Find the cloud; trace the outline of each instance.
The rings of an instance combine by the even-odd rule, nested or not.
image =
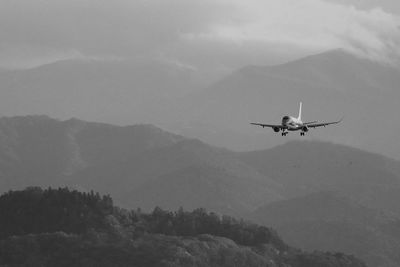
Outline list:
[[[400,17],[377,8],[360,10],[354,7],[317,0],[190,0],[74,0],[0,0],[2,7],[0,11],[0,58],[9,55],[7,62],[12,62],[13,55],[19,54],[6,51],[11,47],[21,48],[37,61],[42,57],[49,60],[71,56],[132,58],[139,57],[166,58],[194,66],[212,64],[223,67],[236,67],[243,64],[272,63],[303,55],[341,47],[359,55],[386,61],[399,55],[400,40],[399,33]],[[16,60],[23,61],[16,56]]]
[[[357,0],[327,0],[325,1],[347,5],[352,5],[358,8],[358,9],[369,10],[376,8],[380,8],[386,11],[391,13],[400,14],[400,2],[397,0],[361,0],[363,1]]]
[[[234,1],[237,10],[230,18],[221,23],[216,23],[208,31],[183,33],[182,38],[189,42],[222,42],[228,45],[245,46],[249,44],[263,44],[269,47],[274,46],[291,46],[315,51],[342,48],[359,55],[378,60],[388,61],[400,55],[400,17],[386,12],[379,8],[368,10],[359,10],[352,6],[347,6],[316,0],[304,0],[300,1],[292,0],[270,1],[256,0],[240,1]]]

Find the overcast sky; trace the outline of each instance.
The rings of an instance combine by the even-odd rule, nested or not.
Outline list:
[[[8,68],[33,66],[61,59],[76,58],[119,59],[153,58],[174,62],[195,68],[203,66],[211,66],[223,69],[227,69],[249,64],[272,64],[305,55],[340,47],[361,55],[378,60],[388,61],[400,55],[400,1],[396,0],[254,0],[59,0],[0,0],[0,67]]]

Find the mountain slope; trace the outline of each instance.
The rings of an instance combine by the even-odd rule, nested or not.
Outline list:
[[[143,184],[129,193],[132,205],[144,208],[148,210],[155,206],[158,206],[169,209],[180,207],[187,209],[193,209],[199,206],[206,207],[211,210],[226,214],[232,214],[247,217],[249,212],[262,203],[266,203],[281,198],[274,186],[262,180],[252,180],[253,176],[246,176],[246,179],[223,169],[212,166],[202,165],[196,165],[176,171],[168,173],[152,181]]]
[[[78,184],[87,188],[92,187],[97,190],[115,195],[117,200],[125,206],[135,206],[152,209],[156,205],[167,208],[176,209],[180,207],[191,208],[202,206],[214,211],[238,215],[243,215],[262,203],[267,203],[281,198],[278,192],[277,185],[271,180],[235,158],[231,152],[209,146],[197,140],[183,140],[175,144],[163,148],[149,150],[139,155],[128,156],[119,161],[113,161],[87,168],[73,175],[68,179],[74,184]]]
[[[3,190],[30,185],[51,185],[61,181],[63,176],[71,175],[77,171],[95,165],[99,165],[105,162],[120,160],[131,154],[140,154],[149,149],[164,147],[177,142],[183,138],[163,131],[153,126],[143,125],[124,127],[113,126],[104,124],[83,122],[75,119],[64,121],[60,121],[44,116],[28,116],[24,117],[0,118],[0,146],[4,149],[0,150],[1,176],[1,182],[4,186]]]
[[[400,247],[400,237],[394,233],[400,231],[400,216],[390,216],[382,212],[364,207],[340,195],[330,192],[319,192],[310,195],[272,203],[260,208],[255,211],[254,215],[258,222],[275,227],[285,240],[291,244],[311,251],[316,249],[331,250],[338,250],[355,255],[366,261],[369,266],[395,267],[399,265],[400,261],[398,254]]]
[[[126,206],[140,206],[151,209],[157,205],[176,209],[181,206],[192,208],[203,206],[211,210],[232,214],[243,215],[258,206],[280,198],[275,182],[238,160],[232,152],[207,145],[197,140],[191,140],[169,133],[150,125],[139,125],[123,127],[77,120],[59,121],[43,116],[0,118],[0,144],[3,148],[0,152],[0,183],[5,190],[35,185],[44,186],[53,186],[66,185],[85,190],[92,188],[100,192],[110,194],[120,203]],[[204,203],[205,195],[209,197]]]
[[[271,149],[253,152],[239,153],[240,159],[252,166],[259,172],[282,184],[282,193],[286,198],[290,198],[324,190],[338,191],[368,206],[392,212],[400,213],[398,204],[400,200],[400,178],[399,174],[400,166],[399,162],[393,160],[380,155],[345,146],[322,142],[300,141],[295,141]]]

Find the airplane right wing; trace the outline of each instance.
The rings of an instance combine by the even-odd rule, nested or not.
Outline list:
[[[281,129],[283,128],[282,125],[273,125],[269,124],[255,123],[250,123],[250,124],[263,127],[263,128],[268,127],[273,128],[277,128]]]
[[[307,127],[312,128],[322,127],[322,126],[324,127],[328,125],[336,124],[340,123],[343,119],[342,117],[340,120],[332,122],[328,122],[316,123],[313,124],[313,123],[306,124]]]

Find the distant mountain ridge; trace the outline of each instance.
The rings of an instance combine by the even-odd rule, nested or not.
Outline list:
[[[160,60],[147,61],[139,60],[91,60],[76,59],[72,60],[63,60],[26,70],[17,70],[0,72],[0,85],[2,89],[0,93],[0,114],[48,114],[54,117],[63,119],[73,117],[85,118],[89,120],[112,122],[116,124],[128,124],[144,122],[155,122],[153,114],[157,112],[161,106],[173,99],[186,94],[203,86],[204,79],[194,70]]]
[[[371,89],[390,90],[396,89],[400,80],[398,76],[400,69],[388,64],[376,62],[366,59],[357,57],[341,49],[338,49],[319,54],[308,56],[294,61],[279,65],[274,66],[258,67],[256,66],[243,69],[242,71],[249,74],[253,72],[270,75],[277,75],[285,78],[290,77],[294,80],[301,81],[305,83],[309,82],[319,84],[323,89],[326,85],[333,84],[335,89],[349,89],[353,88],[357,89],[359,87],[365,90]],[[375,91],[367,91],[372,94]]]

